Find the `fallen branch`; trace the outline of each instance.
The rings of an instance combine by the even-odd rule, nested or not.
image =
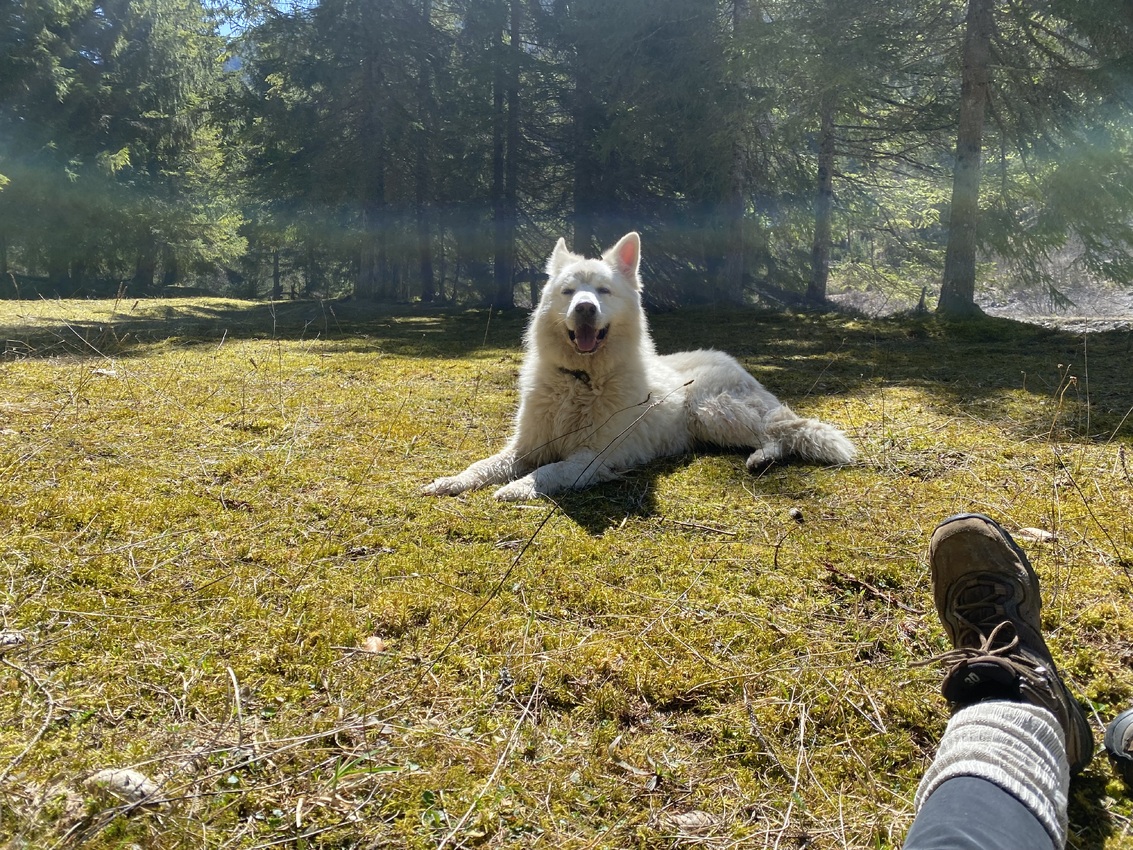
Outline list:
[[[847,582],[857,585],[874,596],[902,610],[912,614],[921,615],[922,611],[906,604],[897,599],[890,593],[850,574],[842,571],[830,564],[825,564],[826,569],[831,573]]]

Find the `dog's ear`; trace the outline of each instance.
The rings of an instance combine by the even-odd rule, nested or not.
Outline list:
[[[553,279],[561,270],[574,256],[568,249],[564,238],[560,237],[547,263],[545,270],[548,277]]]
[[[640,235],[636,232],[630,232],[624,236],[611,248],[603,254],[603,260],[629,280],[634,283],[635,287],[640,289],[641,285],[638,276],[640,260]]]

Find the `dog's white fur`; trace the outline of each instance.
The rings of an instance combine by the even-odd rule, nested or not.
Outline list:
[[[824,422],[799,417],[769,392],[732,357],[715,350],[696,350],[667,355],[657,355],[641,302],[639,234],[629,232],[597,261],[571,253],[560,238],[546,266],[549,278],[525,335],[525,357],[519,380],[520,400],[513,435],[501,452],[472,464],[459,475],[435,479],[424,491],[434,495],[453,495],[490,485],[503,484],[494,495],[503,500],[522,500],[614,479],[622,471],[662,456],[688,452],[696,442],[753,449],[746,463],[752,470],[787,455],[827,464],[846,464],[855,458],[855,448],[841,431]]]

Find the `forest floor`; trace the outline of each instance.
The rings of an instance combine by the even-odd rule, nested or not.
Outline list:
[[[987,315],[1015,320],[1050,328],[1079,332],[1098,332],[1133,328],[1133,289],[1110,286],[1077,286],[1067,288],[1066,294],[1068,301],[1060,305],[1053,304],[1049,298],[1017,293],[979,294],[976,302]],[[890,316],[910,311],[916,303],[880,293],[857,291],[847,291],[832,295],[831,301],[840,306],[856,310],[875,318]]]
[[[175,301],[0,302],[0,846],[14,848],[395,848],[899,848],[912,817],[912,795],[948,718],[937,666],[915,666],[948,648],[933,606],[925,547],[935,523],[956,511],[977,510],[999,518],[1028,550],[1043,585],[1043,625],[1055,658],[1097,732],[1133,699],[1133,392],[1133,330],[1082,333],[989,317],[975,321],[699,310],[654,316],[654,335],[662,352],[706,345],[729,350],[796,410],[842,426],[860,448],[860,460],[844,469],[781,464],[751,476],[742,453],[706,450],[653,463],[614,482],[552,500],[502,505],[487,492],[428,499],[419,487],[498,449],[510,431],[524,312],[382,310],[366,304]],[[1072,784],[1069,846],[1075,850],[1133,848],[1133,801],[1102,755]]]
[[[1133,291],[1110,289],[1082,289],[1071,293],[1073,303],[1057,311],[1051,309],[1049,304],[1036,303],[1022,298],[1003,298],[990,301],[981,305],[988,314],[1027,322],[1051,328],[1057,328],[1078,332],[1095,332],[1133,328]]]

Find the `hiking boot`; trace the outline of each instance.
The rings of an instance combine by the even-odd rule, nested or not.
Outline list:
[[[1038,579],[1024,552],[998,523],[981,514],[963,514],[946,519],[937,526],[930,541],[929,554],[936,608],[954,648],[939,658],[949,666],[941,689],[945,697],[961,708],[985,699],[1005,699],[1033,704],[1051,711],[1064,729],[1070,773],[1079,773],[1093,756],[1093,736],[1086,715],[1061,680],[1042,635],[1040,615],[1041,604]]]
[[[1104,739],[1104,746],[1112,764],[1122,778],[1129,787],[1133,789],[1133,709],[1128,709],[1117,716],[1106,728]]]

